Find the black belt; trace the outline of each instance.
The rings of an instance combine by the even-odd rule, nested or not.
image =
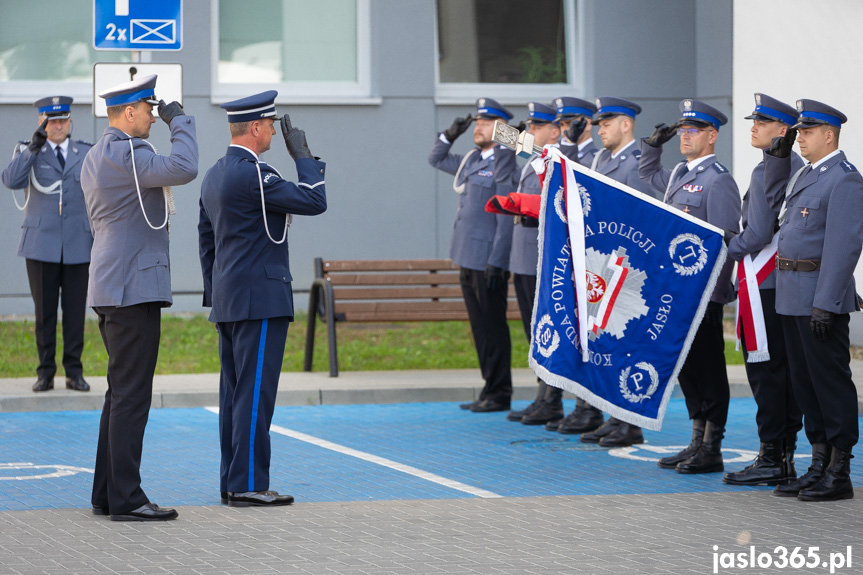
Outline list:
[[[521,225],[527,228],[538,228],[539,220],[535,218],[527,216],[515,216],[514,219],[516,225]]]
[[[776,258],[776,267],[778,270],[791,271],[799,271],[808,272],[820,270],[821,260],[798,260],[782,258],[777,255]]]

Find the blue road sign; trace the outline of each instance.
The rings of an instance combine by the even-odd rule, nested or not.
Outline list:
[[[182,49],[182,10],[183,0],[94,0],[94,46],[96,50],[150,51],[157,50],[166,51],[171,50],[176,51]]]

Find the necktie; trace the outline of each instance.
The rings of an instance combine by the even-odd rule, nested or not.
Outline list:
[[[65,160],[63,156],[62,150],[60,146],[57,146],[55,149],[58,162],[59,162],[62,171],[65,169]]]
[[[680,170],[678,172],[676,178],[676,182],[678,182],[688,173],[689,169],[687,164],[684,164]]]

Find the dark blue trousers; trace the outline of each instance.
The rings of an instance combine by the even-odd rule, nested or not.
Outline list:
[[[291,319],[285,317],[217,323],[221,367],[219,424],[220,428],[221,462],[220,491],[238,493],[250,491],[264,491],[269,489],[269,473],[271,452],[269,430],[273,415],[288,328]]]

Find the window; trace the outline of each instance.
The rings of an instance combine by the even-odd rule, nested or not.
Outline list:
[[[574,90],[576,84],[575,45],[575,0],[539,0],[502,2],[498,0],[437,0],[438,72],[437,99],[474,99],[481,93],[496,97],[529,98],[545,97],[549,99],[565,94],[578,95]]]
[[[218,27],[215,35],[217,59],[214,75],[214,99],[223,100],[248,95],[257,88],[266,89],[281,85],[280,93],[291,98],[331,98],[368,96],[370,88],[369,71],[370,46],[369,33],[369,0],[256,0],[252,5],[246,0],[218,0]]]
[[[51,93],[61,93],[75,97],[76,101],[91,102],[93,65],[97,61],[126,62],[131,60],[130,53],[98,52],[93,49],[93,0],[64,0],[60,3],[49,0],[0,0],[0,93],[5,101],[19,101],[30,102]]]

